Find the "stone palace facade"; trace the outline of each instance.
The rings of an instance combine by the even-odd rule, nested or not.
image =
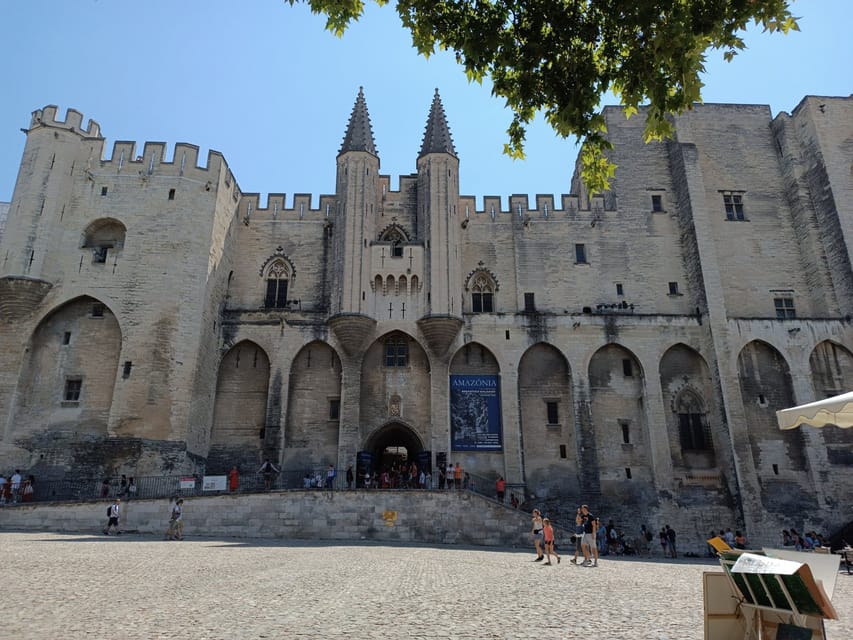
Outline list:
[[[244,194],[222,155],[211,150],[204,165],[196,147],[116,142],[108,159],[99,125],[71,109],[62,120],[53,105],[34,112],[0,244],[0,469],[22,468],[41,477],[221,473],[235,464],[251,473],[268,457],[289,471],[351,465],[378,470],[402,457],[433,465],[459,462],[480,483],[506,477],[511,491],[542,501],[587,502],[627,523],[640,512],[698,536],[723,524],[768,536],[785,525],[831,530],[848,521],[853,485],[853,433],[834,428],[779,431],[774,411],[853,389],[853,97],[805,97],[789,116],[758,105],[700,105],[676,119],[673,140],[644,145],[642,116],[626,120],[619,108],[605,110],[617,175],[604,195],[588,194],[575,173],[571,195],[484,197],[482,209],[460,192],[459,162],[438,91],[432,102],[414,173],[399,176],[399,189],[382,173],[364,95],[359,91],[339,153],[332,196]]]

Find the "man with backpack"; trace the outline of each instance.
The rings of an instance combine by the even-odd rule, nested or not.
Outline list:
[[[103,530],[104,535],[109,535],[109,530],[115,527],[116,536],[121,533],[118,528],[119,524],[120,510],[120,498],[116,497],[114,501],[107,509],[108,522],[107,527]]]

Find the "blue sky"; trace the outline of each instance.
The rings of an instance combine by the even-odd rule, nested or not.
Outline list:
[[[392,7],[369,6],[366,16],[339,40],[323,30],[323,21],[303,6],[291,7],[280,0],[151,0],[128,2],[101,0],[1,0],[0,17],[0,201],[10,201],[26,136],[19,130],[29,124],[29,112],[48,104],[58,104],[62,116],[69,106],[100,123],[109,156],[116,140],[187,142],[223,153],[244,192],[259,192],[312,193],[315,197],[334,191],[335,160],[359,86],[363,85],[383,172],[391,175],[394,189],[399,175],[413,173],[434,88],[439,88],[461,163],[461,193],[479,196],[491,195],[567,193],[577,152],[574,140],[560,139],[540,120],[529,130],[526,161],[512,161],[501,153],[511,115],[486,86],[471,85],[448,53],[426,60],[417,56]],[[748,49],[726,64],[720,52],[710,53],[703,93],[704,101],[769,104],[774,114],[792,110],[805,95],[849,95],[853,90],[853,40],[849,33],[853,9],[851,0],[797,0],[792,7],[801,20],[802,32],[787,36],[762,34],[756,29],[747,34]]]

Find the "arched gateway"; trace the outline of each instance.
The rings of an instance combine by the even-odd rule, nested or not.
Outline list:
[[[413,428],[399,421],[392,421],[376,429],[367,437],[362,450],[358,453],[357,465],[358,485],[363,487],[363,480],[366,473],[373,474],[389,470],[396,464],[416,462],[421,469],[428,469],[431,465],[431,453],[425,450],[422,440]]]

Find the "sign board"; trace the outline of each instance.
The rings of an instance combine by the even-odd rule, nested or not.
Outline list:
[[[202,487],[203,491],[225,491],[227,484],[227,476],[223,475],[219,475],[215,476],[204,476]]]
[[[194,477],[181,477],[180,480],[179,487],[181,490],[190,489],[194,489],[196,481]]]
[[[451,451],[502,451],[502,436],[500,390],[500,377],[496,375],[450,375],[450,386]]]

